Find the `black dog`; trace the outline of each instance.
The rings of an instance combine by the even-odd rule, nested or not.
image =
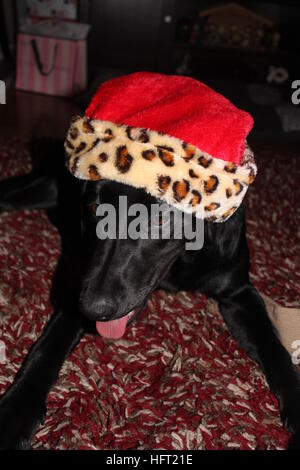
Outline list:
[[[5,210],[43,208],[48,210],[50,220],[59,228],[62,239],[62,253],[53,283],[52,296],[55,312],[40,338],[33,346],[11,386],[0,401],[0,449],[27,449],[38,424],[44,420],[47,394],[56,380],[63,362],[85,332],[95,329],[95,322],[120,318],[132,311],[131,322],[144,307],[149,295],[158,287],[172,291],[183,290],[199,290],[216,299],[225,321],[232,333],[251,358],[259,363],[265,374],[270,387],[278,399],[284,424],[294,433],[290,444],[290,448],[300,448],[300,376],[287,351],[281,344],[267,314],[263,301],[249,280],[249,258],[246,238],[243,205],[224,223],[205,223],[205,241],[203,249],[196,251],[185,251],[185,240],[99,240],[96,235],[97,218],[95,212],[98,203],[114,204],[118,212],[118,197],[126,194],[129,204],[142,203],[149,207],[156,200],[143,191],[110,181],[104,181],[83,183],[71,176],[64,166],[64,158],[61,154],[62,144],[52,144],[45,142],[49,155],[34,161],[34,169],[31,174],[0,182],[0,209]],[[40,148],[35,148],[33,154],[41,153]]]

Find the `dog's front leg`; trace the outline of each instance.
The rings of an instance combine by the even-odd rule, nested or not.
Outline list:
[[[12,385],[0,400],[0,449],[27,449],[30,445],[30,441],[38,425],[44,420],[46,408],[46,401],[49,390],[56,380],[61,367],[65,359],[83,335],[83,329],[79,315],[71,315],[64,311],[58,311],[52,317],[39,340],[34,344],[17,375]]]
[[[285,426],[294,433],[291,442],[291,447],[300,449],[300,375],[298,369],[292,362],[289,354],[281,343],[273,326],[269,318],[263,301],[254,287],[250,283],[237,289],[234,293],[224,297],[219,303],[220,310],[223,317],[229,328],[239,343],[246,351],[251,358],[260,364],[265,374],[270,387],[275,394],[278,400],[282,419]]]

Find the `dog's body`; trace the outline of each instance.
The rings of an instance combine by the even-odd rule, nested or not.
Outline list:
[[[83,183],[72,177],[65,169],[60,151],[53,149],[48,144],[49,158],[42,159],[31,174],[0,182],[0,210],[43,208],[48,210],[50,220],[59,228],[62,239],[62,252],[53,284],[52,297],[55,313],[40,338],[32,348],[10,388],[0,400],[0,448],[27,448],[38,424],[44,419],[47,394],[55,382],[63,362],[85,332],[95,330],[95,322],[120,318],[132,310],[135,317],[144,307],[148,297],[157,287],[172,291],[185,290],[198,290],[216,299],[224,319],[232,333],[251,358],[260,364],[271,388],[278,400],[283,421],[293,432],[291,447],[300,447],[300,376],[288,353],[281,344],[267,314],[263,301],[249,280],[249,258],[246,238],[243,205],[224,223],[205,223],[204,246],[200,251],[185,251],[185,240],[99,240],[96,236],[95,204],[108,202],[116,207],[119,195],[126,195],[129,203],[142,203],[149,207],[156,200],[143,191],[109,181]]]

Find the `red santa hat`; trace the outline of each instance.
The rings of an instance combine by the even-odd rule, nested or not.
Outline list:
[[[140,72],[110,80],[100,86],[87,109],[84,117],[73,118],[65,143],[68,169],[78,178],[90,180],[108,179],[143,189],[155,197],[179,209],[216,222],[225,221],[231,216],[241,203],[257,172],[253,154],[247,144],[246,139],[253,125],[253,119],[248,113],[237,108],[225,98],[197,80],[188,77],[176,76],[145,72]]]

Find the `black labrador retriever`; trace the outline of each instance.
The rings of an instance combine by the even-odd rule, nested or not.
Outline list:
[[[51,297],[55,311],[39,340],[34,344],[10,388],[0,400],[0,449],[29,449],[31,439],[37,427],[45,417],[47,394],[56,380],[63,362],[85,332],[95,331],[95,322],[102,322],[120,318],[131,312],[129,323],[134,320],[146,304],[148,297],[157,287],[171,291],[186,290],[198,290],[217,300],[222,315],[231,332],[250,357],[261,365],[270,387],[278,399],[283,423],[293,432],[290,448],[300,448],[300,376],[288,353],[281,343],[269,319],[263,301],[249,279],[249,257],[245,229],[244,206],[240,207],[229,220],[223,223],[206,222],[204,228],[204,247],[197,251],[186,251],[184,239],[134,240],[115,239],[99,240],[96,235],[97,218],[95,211],[99,202],[113,204],[118,212],[118,200],[120,195],[128,196],[128,204],[143,203],[148,207],[157,200],[143,191],[111,181],[82,182],[74,177],[64,168],[63,144],[48,141],[33,144],[33,159],[34,171],[30,174],[2,181],[0,185],[0,210],[47,208],[50,220],[59,228],[62,238],[62,252],[54,279]],[[121,220],[124,214],[118,214]]]

